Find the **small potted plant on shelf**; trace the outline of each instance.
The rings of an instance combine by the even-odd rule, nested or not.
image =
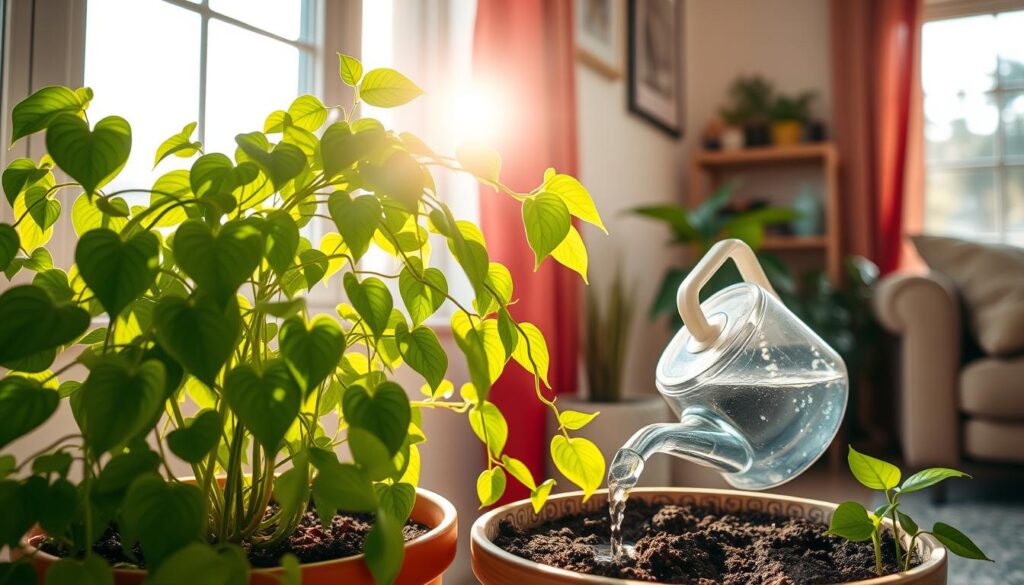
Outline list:
[[[744,146],[749,147],[768,146],[771,142],[770,126],[772,101],[774,94],[774,88],[771,82],[759,75],[739,76],[729,88],[729,95],[731,102],[729,109],[734,115],[734,119],[742,120],[744,135]]]
[[[771,129],[772,143],[776,145],[792,145],[801,142],[805,133],[805,128],[810,119],[810,105],[816,94],[812,91],[807,91],[793,97],[779,95],[772,103],[770,113],[772,122]]]
[[[436,153],[413,135],[386,130],[377,120],[354,117],[358,104],[397,107],[422,94],[417,85],[391,68],[366,71],[355,58],[339,54],[341,79],[355,90],[355,103],[341,108],[306,95],[268,116],[262,130],[239,134],[232,154],[205,152],[190,124],[158,147],[156,164],[170,156],[191,162],[164,174],[150,188],[106,189],[128,160],[132,142],[131,125],[119,116],[88,120],[92,90],[44,87],[13,108],[13,140],[40,133],[49,153],[40,160],[14,159],[3,173],[2,186],[15,221],[0,225],[0,267],[8,278],[31,275],[31,284],[8,285],[0,300],[0,416],[0,544],[14,560],[0,563],[0,581],[11,585],[238,583],[436,583],[455,555],[456,511],[443,497],[418,488],[423,408],[463,413],[490,453],[477,485],[483,504],[493,503],[513,479],[530,487],[534,506],[542,506],[552,486],[505,453],[495,439],[507,425],[488,395],[489,386],[511,360],[533,373],[535,397],[557,414],[560,408],[543,395],[549,355],[538,327],[513,319],[507,308],[517,297],[507,268],[489,259],[485,239],[475,224],[457,219],[435,190],[431,168],[468,173],[501,196],[521,200],[525,232],[539,264],[549,256],[584,274],[587,252],[570,218],[602,224],[587,192],[574,178],[549,170],[528,193],[502,185],[498,153],[479,147],[460,148],[455,158]],[[552,456],[569,479],[590,490],[604,473],[604,462],[594,445],[566,427],[552,445]],[[471,380],[453,400],[447,354],[425,321],[451,302],[451,332],[467,362]],[[54,267],[47,245],[61,209],[57,193],[78,193],[70,217],[79,237],[70,269]],[[76,422],[35,454],[10,449],[12,442],[39,428],[64,404]],[[472,299],[453,297],[445,274],[429,265],[430,251],[445,246],[471,282]],[[347,296],[333,315],[312,313],[304,293],[329,279],[339,279]],[[373,244],[393,258],[395,268],[382,273],[360,261]],[[393,374],[403,363],[425,380],[412,399]],[[301,229],[315,217],[332,227],[319,242],[311,242]],[[175,478],[170,465],[184,462],[193,477]],[[344,444],[352,458],[339,459],[334,448]]]
[[[746,120],[746,115],[744,111],[738,108],[728,108],[724,107],[719,110],[719,115],[723,124],[720,134],[720,143],[723,150],[730,151],[741,150],[745,145],[745,137],[743,127]]]
[[[620,268],[609,286],[602,302],[592,286],[587,288],[586,302],[583,364],[587,391],[585,397],[560,396],[557,401],[562,408],[560,421],[573,429],[599,415],[601,421],[579,429],[579,435],[590,440],[604,453],[614,453],[635,430],[648,423],[668,420],[668,409],[659,395],[626,396],[624,383],[631,325],[636,302],[634,290],[626,288]],[[644,477],[644,485],[666,485],[671,481],[669,459],[661,458],[647,467]],[[558,422],[553,415],[548,417],[549,440],[558,433]]]

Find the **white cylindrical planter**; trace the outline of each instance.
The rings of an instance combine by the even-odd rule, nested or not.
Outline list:
[[[618,449],[639,429],[649,424],[661,422],[671,422],[671,411],[660,396],[632,397],[616,403],[597,403],[566,396],[559,396],[556,403],[560,410],[573,410],[587,413],[600,412],[599,417],[582,429],[572,431],[571,435],[585,438],[595,443],[604,456],[607,463],[611,461]],[[646,464],[638,485],[657,487],[669,486],[671,482],[671,457],[659,454],[652,457]],[[578,488],[561,475],[549,459],[547,464],[549,476],[557,480],[555,491],[571,491]],[[549,412],[547,419],[547,443],[558,431],[558,426],[553,413]]]

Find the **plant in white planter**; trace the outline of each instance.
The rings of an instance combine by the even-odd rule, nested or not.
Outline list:
[[[0,581],[19,585],[36,581],[33,563],[49,584],[244,582],[255,558],[279,568],[252,574],[252,582],[312,580],[353,581],[434,580],[454,555],[454,511],[445,501],[417,489],[422,408],[464,413],[490,454],[477,486],[483,505],[497,501],[510,477],[529,486],[535,507],[544,504],[551,487],[502,451],[508,427],[487,392],[510,359],[534,374],[532,393],[556,414],[560,409],[542,393],[549,364],[544,337],[535,325],[513,319],[507,308],[517,298],[508,269],[489,259],[485,239],[476,225],[456,218],[435,189],[431,168],[468,173],[501,196],[521,201],[523,226],[538,263],[550,256],[585,275],[587,252],[570,218],[602,223],[587,192],[574,178],[549,170],[528,193],[500,183],[500,157],[486,148],[462,148],[454,158],[436,153],[413,135],[386,130],[378,121],[353,116],[359,102],[381,107],[399,106],[422,94],[416,85],[393,69],[363,70],[358,60],[339,54],[341,79],[355,89],[355,104],[329,107],[309,95],[268,116],[261,130],[238,134],[234,153],[205,153],[190,124],[159,146],[154,162],[170,157],[192,162],[157,177],[152,187],[107,190],[129,157],[133,135],[128,121],[116,116],[89,120],[90,90],[46,86],[14,107],[12,141],[40,132],[50,153],[41,160],[15,159],[3,173],[2,186],[15,221],[0,225],[0,267],[8,278],[29,271],[32,283],[7,287],[0,296],[0,364],[10,371],[0,380],[0,449],[41,426],[66,401],[78,425],[32,456],[0,455],[0,542],[19,560],[0,564]],[[563,430],[551,448],[556,463],[568,478],[592,493],[604,474],[604,460],[590,442]],[[454,304],[451,327],[472,379],[454,401],[447,373],[449,358],[425,321],[447,302]],[[297,531],[313,539],[355,536],[365,560],[304,564],[293,538]],[[69,270],[53,266],[46,246],[62,209],[55,194],[79,192],[70,215],[79,238]],[[312,315],[304,301],[306,290],[331,279],[340,279],[347,296],[334,315]],[[447,247],[472,284],[473,298],[454,298],[444,274],[429,263],[436,246]],[[422,395],[411,400],[392,375],[403,363],[423,377]],[[396,269],[377,273],[360,262],[372,244],[394,257]],[[316,216],[336,228],[316,243],[300,230]],[[169,472],[172,456],[190,465],[195,481],[180,481]],[[403,528],[411,518],[410,531],[428,533],[405,544]],[[353,459],[339,460],[334,447],[345,444]],[[72,367],[86,371],[82,379],[68,378]]]

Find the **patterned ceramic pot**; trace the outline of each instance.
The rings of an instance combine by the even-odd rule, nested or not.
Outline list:
[[[396,585],[441,585],[443,572],[451,565],[456,553],[457,531],[457,516],[455,508],[448,500],[433,492],[417,488],[417,497],[411,515],[412,519],[429,527],[428,532],[406,543],[402,568],[396,581]],[[301,565],[302,583],[306,585],[351,584],[374,584],[373,578],[361,555],[341,559],[305,564]],[[58,560],[55,556],[35,550],[32,543],[43,534],[37,525],[28,535],[21,554],[34,554],[32,562],[42,584],[49,567]],[[148,573],[144,570],[114,569],[114,580],[116,585],[142,585]],[[279,585],[280,569],[258,569],[251,572],[249,585]]]
[[[582,492],[576,492],[552,496],[539,515],[534,513],[528,499],[495,509],[482,516],[474,523],[471,534],[472,568],[478,579],[486,585],[560,585],[565,584],[650,585],[646,582],[585,575],[533,562],[504,551],[492,542],[501,521],[507,521],[517,528],[528,528],[557,518],[582,512],[607,509],[607,493],[603,490],[594,495],[585,503],[581,502]],[[639,488],[632,491],[630,497],[661,504],[696,505],[723,512],[736,513],[746,511],[771,513],[779,516],[805,518],[825,525],[838,505],[820,501],[761,493],[727,490],[676,488]],[[947,565],[946,550],[931,536],[918,537],[918,552],[925,561],[908,572],[856,582],[857,585],[947,585]]]

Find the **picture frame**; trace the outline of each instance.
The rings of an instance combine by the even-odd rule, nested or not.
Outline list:
[[[624,76],[626,24],[625,0],[574,0],[574,30],[576,59],[609,79],[617,79]]]
[[[683,102],[685,87],[682,75],[683,51],[683,0],[629,0],[627,9],[628,29],[628,98],[629,110],[674,138],[683,136]]]

